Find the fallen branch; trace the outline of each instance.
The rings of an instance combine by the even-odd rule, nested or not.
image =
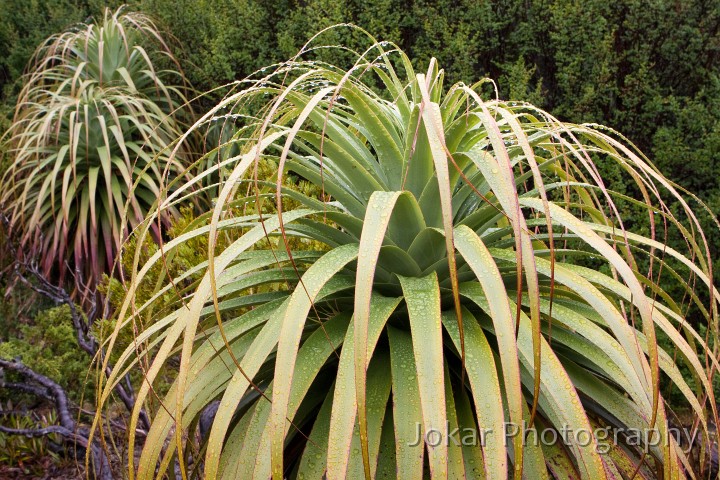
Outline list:
[[[7,382],[0,385],[1,386],[9,390],[16,391],[20,391],[34,395],[38,397],[43,398],[48,400],[52,400],[52,396],[48,394],[48,393],[45,389],[35,386],[22,383]],[[7,413],[5,410],[0,413]]]
[[[20,435],[28,437],[40,437],[58,433],[76,448],[78,445],[91,452],[92,466],[96,478],[102,480],[112,480],[112,473],[108,459],[100,445],[95,442],[91,444],[88,439],[79,433],[77,426],[70,411],[70,403],[66,393],[62,387],[49,378],[36,372],[18,361],[0,359],[0,368],[14,371],[36,385],[20,384],[22,389],[30,393],[36,393],[40,396],[54,401],[60,425],[55,425],[34,429],[19,429],[0,426],[0,432],[13,435]]]

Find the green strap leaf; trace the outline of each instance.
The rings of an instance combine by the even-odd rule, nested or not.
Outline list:
[[[333,385],[329,390],[316,418],[308,441],[302,456],[298,472],[298,480],[311,480],[322,478],[325,472],[327,462],[326,458],[328,451],[330,420],[335,387]]]
[[[485,432],[483,449],[484,458],[483,467],[485,471],[492,472],[499,478],[507,478],[507,439],[505,433],[505,420],[503,409],[498,407],[504,404],[505,400],[503,396],[492,350],[483,332],[474,316],[468,310],[464,310],[463,315],[468,320],[464,323],[466,344],[468,351],[467,376],[473,397],[478,423],[479,431]],[[460,345],[458,327],[453,315],[445,312],[442,317],[442,321],[455,346],[459,350]]]
[[[356,423],[356,415],[358,408],[356,392],[356,380],[354,366],[355,357],[354,332],[354,322],[348,329],[340,358],[337,375],[335,394],[332,407],[333,414],[331,418],[327,470],[328,479],[338,479],[345,478],[348,464],[350,447],[353,440],[353,430]],[[368,328],[368,359],[371,355],[390,315],[394,312],[401,300],[400,298],[387,298],[374,294],[371,299]],[[371,477],[376,465],[370,460]]]
[[[402,192],[375,192],[371,197],[366,212],[359,247],[360,254],[358,260],[356,275],[356,286],[354,306],[354,347],[355,359],[354,366],[359,428],[363,459],[367,480],[370,473],[367,433],[367,418],[365,396],[368,350],[368,327],[370,312],[372,289],[379,252],[389,224],[392,211]]]
[[[272,439],[271,445],[273,478],[283,479],[283,455],[290,391],[295,373],[298,348],[306,320],[315,299],[322,288],[330,279],[350,262],[358,257],[358,244],[348,244],[332,250],[324,255],[313,264],[302,277],[298,286],[290,298],[282,320],[277,353],[271,421]]]
[[[425,437],[431,441],[426,442],[429,458],[432,479],[448,479],[447,420],[444,383],[444,363],[441,318],[440,293],[437,274],[433,272],[429,275],[421,278],[399,276],[408,310],[413,345]],[[435,443],[438,436],[440,441]]]
[[[517,354],[517,345],[515,339],[515,316],[510,309],[510,305],[503,279],[494,260],[489,251],[482,241],[469,227],[462,225],[455,229],[456,233],[456,245],[458,250],[475,274],[489,305],[490,315],[497,333],[503,377],[503,382],[508,400],[510,420],[517,425],[521,425],[523,419],[522,406],[523,396],[520,378],[520,369]],[[521,455],[523,450],[522,439],[515,437],[513,442],[516,455]]]
[[[290,419],[294,418],[303,400],[308,394],[313,383],[328,359],[342,342],[347,333],[350,318],[349,314],[340,313],[324,323],[313,332],[298,351],[292,381],[292,388],[288,404],[286,417]],[[232,463],[243,461],[247,468],[241,477],[268,478],[271,473],[271,443],[273,432],[272,426],[267,423],[272,420],[271,415],[272,405],[265,402],[262,406],[262,411],[257,420],[253,422],[249,431],[250,438],[245,443],[240,455],[234,455],[230,452],[223,452],[223,457]],[[277,397],[277,387],[279,377],[275,377],[271,399],[274,403]]]
[[[397,478],[408,479],[418,479],[423,478],[423,463],[425,447],[421,430],[423,423],[422,411],[419,399],[419,389],[411,335],[404,331],[391,327],[387,328],[390,346],[393,402],[393,418],[395,425],[395,456],[397,464],[396,469]]]
[[[389,452],[381,451],[381,441],[383,425],[385,418],[391,388],[390,359],[386,351],[379,353],[373,357],[368,368],[367,403],[367,409],[369,414],[368,423],[368,437],[371,474],[371,478],[376,478],[378,461],[380,456],[384,456]],[[356,422],[352,439],[352,443],[348,452],[349,461],[346,478],[362,478],[364,474],[364,467],[360,447],[358,425]]]

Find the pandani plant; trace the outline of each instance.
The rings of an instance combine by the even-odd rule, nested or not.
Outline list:
[[[0,202],[9,218],[10,227],[26,254],[38,259],[44,273],[62,281],[71,274],[76,276],[76,286],[94,288],[103,274],[111,271],[121,244],[131,229],[143,220],[165,185],[167,176],[177,177],[183,174],[186,154],[183,150],[170,157],[169,143],[180,137],[189,110],[179,108],[186,105],[186,83],[173,56],[152,21],[145,15],[120,9],[113,12],[107,9],[99,22],[79,26],[49,38],[37,51],[24,78],[13,121],[6,135],[10,163],[1,180]],[[163,211],[162,222],[169,222],[169,211]]]
[[[488,81],[443,87],[443,72],[433,59],[426,73],[416,73],[409,58],[391,43],[374,42],[349,69],[298,57],[245,80],[192,128],[225,121],[236,133],[213,152],[213,165],[162,197],[135,233],[141,240],[158,220],[211,175],[221,179],[213,207],[141,265],[137,251],[107,347],[117,358],[113,373],[102,384],[94,433],[105,436],[101,414],[114,386],[129,371],[140,368],[144,377],[130,423],[128,452],[139,444],[136,430],[141,409],[150,409],[152,420],[139,456],[127,458],[129,478],[160,478],[174,470],[186,478],[433,478],[682,478],[705,474],[671,430],[672,413],[660,392],[661,382],[674,384],[695,420],[695,432],[707,445],[709,421],[717,418],[712,383],[717,366],[718,294],[712,282],[711,258],[700,225],[679,187],[667,179],[625,137],[603,126],[564,123],[531,104],[502,101],[487,93]],[[154,295],[139,301],[136,294],[150,271],[168,262],[186,245],[201,237],[210,242],[206,260],[177,276],[153,281]],[[600,162],[615,164],[639,193],[639,200],[611,190],[599,173]],[[651,230],[642,235],[625,229],[618,204],[643,210]],[[682,300],[668,295],[659,274],[675,279],[699,316],[690,323]],[[671,227],[685,235],[688,253],[678,251],[656,237]],[[119,334],[129,328],[139,329],[134,342],[123,351],[112,352]],[[558,441],[532,441],[547,431],[558,433]],[[273,165],[273,177],[258,176],[259,166]],[[633,443],[627,431],[654,432]],[[667,206],[670,200],[679,205],[687,224]],[[255,116],[246,115],[247,104],[263,103]],[[173,371],[171,386],[163,391],[157,387]]]

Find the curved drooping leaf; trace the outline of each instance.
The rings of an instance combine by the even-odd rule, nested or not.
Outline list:
[[[149,212],[158,207],[158,199],[173,190],[172,183],[183,183],[188,162],[185,146],[171,154],[171,143],[179,138],[187,121],[184,79],[179,71],[161,70],[159,65],[168,61],[177,64],[152,21],[146,15],[118,10],[114,12],[108,10],[99,22],[76,28],[50,38],[36,52],[18,99],[12,124],[7,134],[8,147],[12,160],[0,183],[0,203],[6,208],[12,230],[17,231],[21,246],[30,256],[37,257],[45,274],[66,278],[68,264],[72,273],[79,272],[75,286],[94,288],[103,273],[110,273],[121,245],[130,231],[143,221]],[[158,225],[167,225],[174,208],[160,213],[154,234],[158,238]]]
[[[153,420],[135,475],[147,479],[166,472],[179,451],[181,468],[205,477],[312,478],[616,478],[630,475],[639,464],[639,474],[681,478],[689,462],[673,438],[652,445],[623,441],[626,429],[669,431],[669,411],[659,391],[662,374],[676,383],[705,437],[710,416],[715,416],[710,367],[716,366],[718,293],[711,283],[711,258],[699,259],[706,247],[693,213],[686,209],[687,225],[666,204],[678,195],[672,184],[621,137],[605,128],[563,123],[532,105],[483,98],[482,85],[442,87],[443,74],[434,60],[426,74],[416,74],[405,54],[375,41],[349,70],[298,58],[262,78],[249,78],[212,112],[260,101],[264,105],[229,141],[234,147],[214,159],[231,173],[217,185],[216,206],[163,249],[168,256],[195,238],[208,237],[214,249],[189,273],[154,285],[151,300],[137,305],[136,292],[147,285],[147,272],[163,260],[160,253],[133,272],[110,344],[139,318],[150,317],[155,322],[137,336],[139,347],[125,350],[104,387],[104,399],[124,372],[141,362],[150,366],[140,399],[145,401],[171,358],[180,354],[180,369]],[[630,199],[605,186],[596,166],[596,161],[618,162],[644,195],[629,204],[689,235],[687,253],[664,246],[654,235],[626,231],[617,205]],[[685,316],[682,300],[663,290],[652,265],[661,264],[698,308],[707,338]],[[198,440],[191,429],[206,406],[220,401],[209,437]],[[524,441],[570,430],[586,436],[536,445]],[[188,193],[209,178],[201,173],[177,189]],[[274,166],[271,180],[256,178],[260,163]],[[677,362],[683,362],[693,379],[684,378]],[[606,451],[601,448],[607,438],[619,439]],[[599,430],[609,429],[619,435],[602,438]],[[656,332],[662,332],[670,346],[659,344]],[[700,279],[697,285],[683,277],[686,273]],[[694,290],[702,284],[710,295]]]

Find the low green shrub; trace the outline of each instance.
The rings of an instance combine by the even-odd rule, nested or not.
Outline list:
[[[72,323],[69,307],[64,305],[39,312],[30,323],[21,325],[17,328],[18,334],[0,343],[0,358],[17,358],[33,370],[54,380],[66,390],[70,399],[78,403],[84,399],[90,401],[94,398],[92,386],[94,376],[90,371],[91,359],[78,345]],[[17,392],[10,392],[0,388],[0,394],[7,398],[17,398]],[[6,377],[13,378],[12,374],[6,372]]]

